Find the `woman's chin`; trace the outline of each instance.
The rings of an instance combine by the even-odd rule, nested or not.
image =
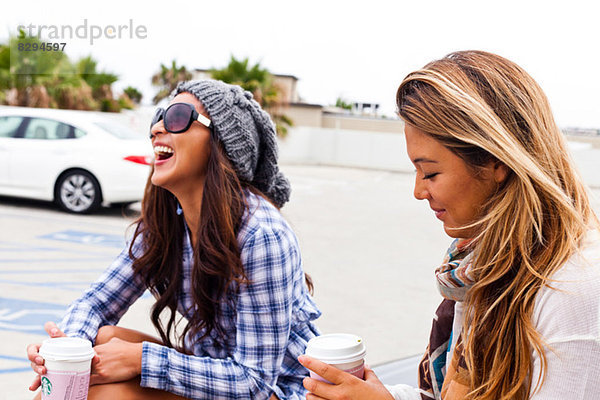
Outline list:
[[[445,232],[449,237],[454,238],[462,238],[456,230],[453,230],[445,229]]]
[[[449,237],[454,238],[465,238],[466,230],[456,226],[455,224],[444,222],[443,228],[445,232]]]
[[[453,227],[449,227],[445,225],[444,226],[444,230],[447,235],[452,238],[465,239],[471,238],[474,237],[475,233],[470,229],[464,229]]]
[[[166,180],[164,176],[160,172],[154,171],[154,172],[151,178],[151,183],[156,186],[161,187],[166,189],[165,184],[166,184]]]

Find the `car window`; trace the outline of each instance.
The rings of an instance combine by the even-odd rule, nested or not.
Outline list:
[[[78,128],[74,128],[74,136],[75,138],[79,138],[84,137],[87,133],[84,131]]]
[[[27,127],[24,133],[24,138],[30,139],[54,140],[59,139],[70,139],[74,138],[74,127],[64,123],[53,120],[38,118],[31,118]]]
[[[137,139],[144,138],[144,135],[131,129],[124,125],[111,121],[98,121],[93,123],[94,124],[116,137],[122,139]]]
[[[16,135],[17,131],[23,120],[23,117],[15,116],[4,116],[0,118],[0,137],[13,137]]]

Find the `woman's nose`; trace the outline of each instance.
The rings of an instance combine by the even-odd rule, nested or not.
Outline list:
[[[427,199],[429,197],[429,193],[422,179],[420,179],[418,175],[415,178],[414,192],[413,194],[416,199],[421,200]]]
[[[163,134],[167,132],[165,131],[164,127],[163,122],[162,120],[154,124],[150,129],[150,133],[149,135],[150,139],[151,139],[159,134]]]

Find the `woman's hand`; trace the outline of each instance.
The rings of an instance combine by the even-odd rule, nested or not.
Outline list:
[[[347,399],[394,400],[393,396],[385,387],[377,377],[372,369],[365,365],[365,380],[362,380],[350,374],[308,356],[300,356],[298,359],[301,364],[333,384],[330,384],[310,378],[305,378],[303,382],[304,387],[310,392],[307,396],[307,400],[326,399]]]
[[[143,343],[133,343],[114,337],[106,343],[98,345],[94,347],[96,354],[92,362],[90,381],[90,385],[94,385],[117,382],[126,381],[134,378],[141,374],[141,368],[143,347]]]
[[[31,367],[36,374],[38,374],[32,383],[29,388],[30,391],[35,391],[41,384],[41,375],[46,374],[46,369],[44,365],[44,360],[39,354],[39,350],[41,346],[41,343],[37,343],[31,344],[27,347],[27,356],[31,363]],[[45,330],[51,338],[58,337],[66,336],[57,326],[54,322],[47,322],[44,326]]]

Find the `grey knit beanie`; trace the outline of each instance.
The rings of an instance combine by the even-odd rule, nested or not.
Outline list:
[[[275,126],[270,117],[253,98],[252,92],[243,90],[240,86],[227,84],[221,81],[206,79],[181,82],[171,94],[171,98],[182,92],[187,92],[193,95],[201,102],[212,121],[211,125],[216,135],[224,145],[225,153],[232,164],[241,181],[248,182],[270,198],[279,208],[289,200],[291,189],[288,179],[279,171],[277,161],[278,153]]]

